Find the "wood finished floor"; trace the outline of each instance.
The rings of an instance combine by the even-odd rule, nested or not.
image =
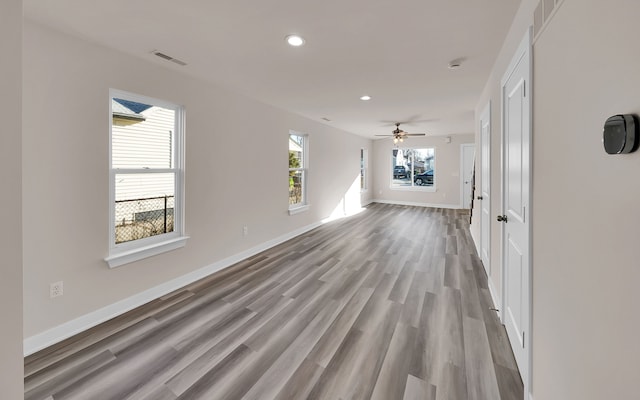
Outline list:
[[[25,400],[79,399],[83,400],[270,399],[483,400],[522,400],[523,388],[504,330],[493,311],[486,277],[468,231],[468,214],[452,210],[373,204],[360,214],[325,225],[25,359]]]

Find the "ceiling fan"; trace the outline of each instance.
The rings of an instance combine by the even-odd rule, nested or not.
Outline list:
[[[403,142],[405,138],[412,136],[424,136],[427,134],[423,133],[408,133],[399,128],[399,127],[401,123],[397,122],[396,124],[395,122],[396,129],[394,129],[390,135],[381,135],[379,134],[375,136],[386,136],[393,137],[394,144],[397,144],[399,142]]]

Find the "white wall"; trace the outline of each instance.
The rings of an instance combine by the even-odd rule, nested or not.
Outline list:
[[[609,116],[622,113],[640,114],[640,53],[637,49],[640,36],[640,2],[633,0],[613,0],[605,2],[565,0],[534,46],[533,229],[534,290],[533,345],[533,393],[536,399],[562,400],[639,399],[640,347],[638,336],[640,329],[640,289],[640,255],[638,251],[640,240],[640,152],[614,156],[605,154],[601,140],[604,122]]]
[[[21,92],[22,0],[5,0],[0,7],[0,87],[0,121],[2,121],[2,133],[0,137],[0,186],[2,190],[0,213],[3,228],[0,232],[0,253],[2,257],[0,268],[0,317],[2,321],[2,329],[0,339],[0,399],[18,399],[23,397],[22,319],[22,235],[21,212]]]
[[[27,338],[171,280],[321,220],[333,213],[344,197],[359,199],[360,147],[371,148],[371,141],[283,111],[192,78],[157,64],[123,54],[26,21],[24,32],[24,216],[25,334]],[[167,100],[186,107],[186,234],[191,237],[185,248],[110,270],[102,259],[108,254],[108,167],[109,87]],[[308,134],[310,142],[309,199],[312,208],[306,213],[288,216],[288,135],[290,129]],[[48,297],[48,284],[59,280],[64,280],[65,295],[51,301]],[[243,225],[248,225],[249,236],[242,236]]]
[[[473,143],[475,137],[471,134],[450,135],[451,143],[446,143],[445,136],[412,137],[406,140],[402,147],[409,148],[435,148],[435,192],[395,189],[391,189],[392,169],[392,152],[394,145],[392,140],[386,139],[373,141],[373,153],[372,162],[374,182],[373,189],[373,197],[376,201],[453,208],[460,208],[460,144]]]
[[[532,395],[537,400],[596,400],[605,398],[634,399],[638,397],[637,387],[640,353],[637,335],[640,325],[637,309],[640,299],[637,285],[640,280],[640,262],[637,254],[640,190],[640,152],[622,156],[606,156],[601,143],[603,124],[607,117],[619,113],[640,113],[640,54],[632,50],[640,36],[640,29],[635,20],[640,10],[640,3],[633,0],[615,0],[607,3],[565,0],[535,43],[533,49],[533,248],[533,358]],[[477,119],[489,100],[492,104],[492,218],[500,213],[500,158],[500,80],[525,31],[532,23],[537,0],[523,1],[475,111]],[[492,224],[492,282],[497,289],[501,288],[500,251],[501,223]],[[479,217],[471,224],[475,236],[479,235]],[[480,216],[478,207],[473,215]],[[479,129],[475,140],[479,144]]]

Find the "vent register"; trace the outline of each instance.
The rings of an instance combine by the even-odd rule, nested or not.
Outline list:
[[[165,60],[170,61],[177,64],[182,66],[186,66],[188,64],[187,63],[183,61],[168,55],[159,51],[155,50],[151,53]]]

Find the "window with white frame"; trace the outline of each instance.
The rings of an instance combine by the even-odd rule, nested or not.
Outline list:
[[[308,136],[290,131],[289,138],[289,177],[289,210],[305,207],[307,205],[306,192],[308,164]]]
[[[111,267],[120,265],[183,246],[186,239],[183,235],[183,169],[184,109],[180,106],[164,101],[120,91],[110,90],[111,123],[110,128],[110,254],[107,260]]]
[[[362,148],[360,152],[360,185],[361,191],[366,191],[367,189],[367,179],[368,157],[368,153],[367,149]]]
[[[435,148],[394,148],[392,151],[391,176],[392,174],[391,185],[392,188],[410,188],[433,189],[435,180]]]

